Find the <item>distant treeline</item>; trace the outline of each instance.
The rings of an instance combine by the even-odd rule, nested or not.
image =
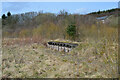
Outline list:
[[[87,37],[85,36],[89,36],[90,38],[90,34],[92,36],[94,34],[96,35],[96,33],[92,33],[90,31],[92,28],[93,32],[95,28],[96,30],[98,25],[104,27],[102,26],[112,27],[116,27],[117,25],[116,17],[114,13],[114,12],[111,15],[113,16],[108,20],[103,24],[100,20],[98,24],[98,22],[97,17],[93,15],[91,14],[97,14],[97,13],[93,13],[85,15],[76,14],[72,14],[65,11],[66,10],[62,10],[57,14],[51,13],[35,12],[31,12],[20,14],[11,15],[13,14],[9,12],[8,13],[7,15],[3,14],[2,18],[3,36],[4,37],[38,37],[50,39],[55,39],[59,38],[66,39],[70,39],[70,37],[67,33],[67,30],[66,30],[69,25],[74,24],[76,26],[76,30],[77,40],[83,39]],[[116,9],[111,9],[113,10],[107,10],[110,12],[112,11],[116,11]],[[98,13],[103,13],[104,12],[100,12]]]
[[[89,13],[88,15],[96,15],[98,17],[108,15],[113,15],[111,14],[118,15],[119,14],[120,16],[120,8],[114,8],[116,9],[112,9],[100,11],[100,10],[96,12]]]
[[[116,11],[120,11],[120,9],[118,8],[114,9],[112,9],[100,11],[100,10],[97,12],[93,12],[89,14],[98,14],[105,13],[110,12],[108,13]]]

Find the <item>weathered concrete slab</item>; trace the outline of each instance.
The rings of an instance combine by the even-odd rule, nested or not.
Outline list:
[[[47,45],[49,48],[60,51],[69,52],[73,49],[71,48],[74,48],[78,46],[78,44],[73,43],[69,43],[57,42],[48,42]]]

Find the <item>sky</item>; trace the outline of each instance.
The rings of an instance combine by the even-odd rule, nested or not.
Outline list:
[[[38,12],[40,11],[47,12],[58,14],[60,10],[64,10],[70,13],[74,13],[85,14],[92,12],[101,10],[105,10],[115,8],[119,7],[118,6],[118,2],[2,2],[2,14],[0,14],[0,16],[3,14],[7,14],[8,10],[9,11],[13,14],[18,14],[28,12],[33,12],[31,11]]]

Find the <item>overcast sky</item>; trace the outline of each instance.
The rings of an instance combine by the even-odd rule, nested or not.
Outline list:
[[[89,13],[95,11],[101,10],[105,10],[115,8],[119,7],[118,6],[118,2],[2,2],[2,14],[0,14],[0,15],[5,14],[9,11],[13,14],[23,13],[27,12],[36,11],[34,12],[38,11],[36,12],[43,10],[43,12],[59,13],[59,11],[64,9],[66,11],[70,13],[75,13],[84,14]]]

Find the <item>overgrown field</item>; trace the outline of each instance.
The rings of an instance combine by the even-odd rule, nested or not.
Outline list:
[[[25,41],[21,41],[23,40],[17,42],[17,39],[9,39],[9,38],[3,40],[3,48],[2,63],[3,77],[12,78],[25,78],[23,77],[32,78],[59,78],[81,78],[85,77],[86,78],[114,78],[118,76],[117,73],[117,60],[118,48],[118,44],[114,42],[111,43],[105,39],[97,41],[89,41],[79,42],[79,46],[72,50],[71,52],[67,53],[55,51],[48,48],[42,43],[37,43],[21,44]]]

